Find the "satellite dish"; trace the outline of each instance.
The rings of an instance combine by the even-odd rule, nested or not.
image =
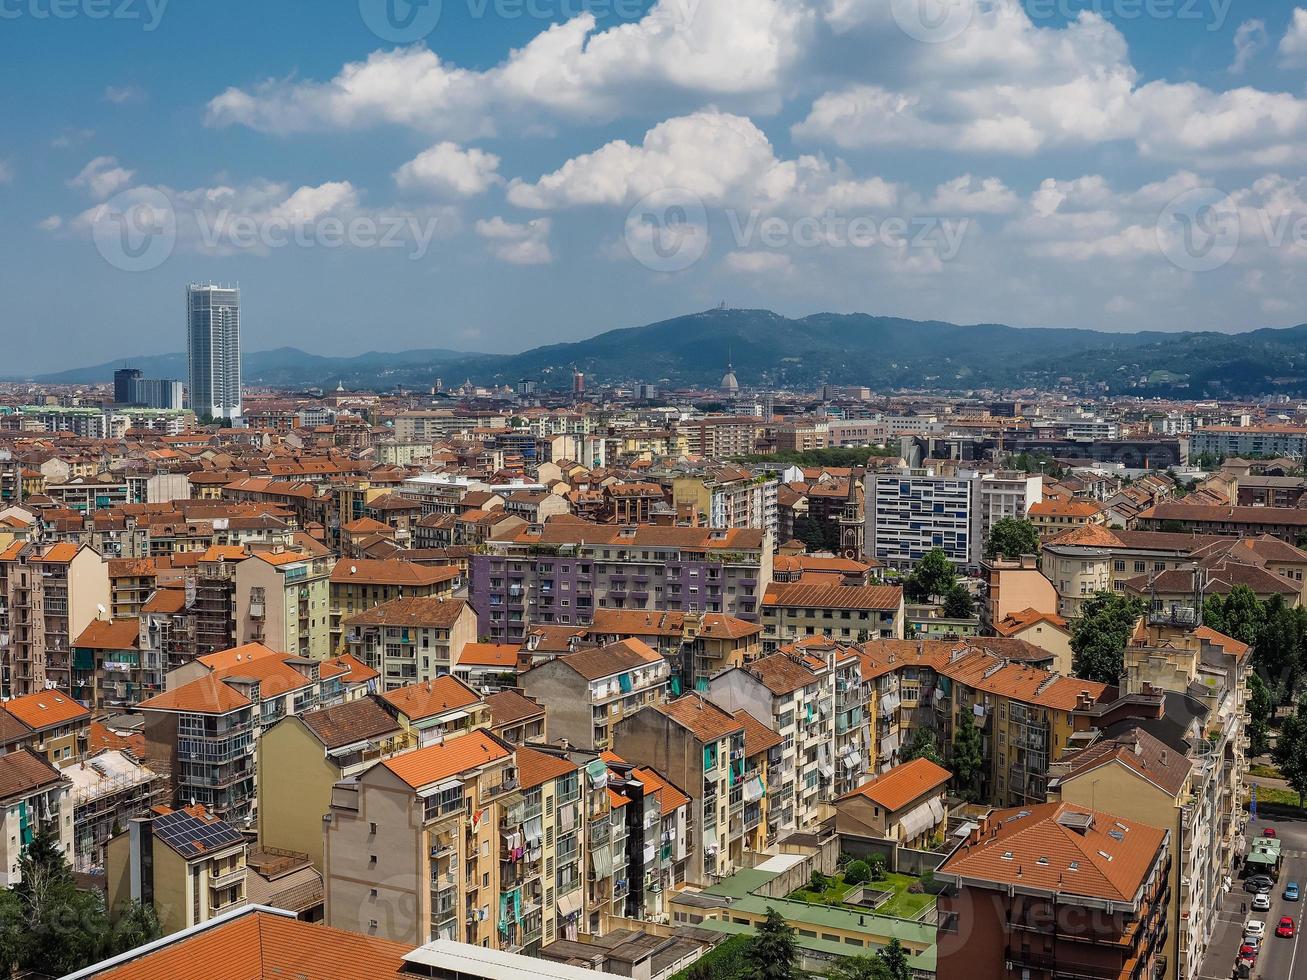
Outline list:
[[[106,607],[102,604],[97,604],[97,609],[98,613],[102,616],[106,613]]]

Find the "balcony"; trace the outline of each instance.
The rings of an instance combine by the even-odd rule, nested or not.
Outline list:
[[[210,887],[215,889],[227,887],[245,882],[247,868],[243,864],[221,872],[215,868],[211,868],[208,876]]]

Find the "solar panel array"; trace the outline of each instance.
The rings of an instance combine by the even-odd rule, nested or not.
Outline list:
[[[229,824],[222,821],[207,823],[183,811],[177,811],[156,818],[153,822],[153,835],[187,858],[224,848],[239,843],[244,839],[242,834]]]

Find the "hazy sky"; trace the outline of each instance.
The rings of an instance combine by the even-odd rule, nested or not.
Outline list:
[[[913,317],[1116,329],[1238,329],[1301,322],[1307,250],[1307,12],[1280,0],[1235,4],[1227,0],[852,0],[303,0],[0,0],[0,316],[7,342],[2,375],[182,349],[184,283],[199,279],[241,283],[247,350],[294,344],[323,354],[427,346],[506,352],[714,306],[767,307],[789,314],[853,310]]]

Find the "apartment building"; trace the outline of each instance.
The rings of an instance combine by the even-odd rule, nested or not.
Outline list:
[[[515,745],[541,744],[547,741],[547,716],[543,706],[514,690],[504,690],[485,695],[484,700],[490,715],[490,729],[497,737]]]
[[[123,619],[96,619],[75,639],[73,650],[73,684],[71,692],[74,697],[97,712],[128,708],[163,690],[165,667],[162,651],[147,645],[151,642],[148,630],[143,633],[139,618]]]
[[[941,980],[969,980],[977,975],[1014,980],[1039,975],[1065,975],[1132,980],[1155,976],[1166,956],[1167,906],[1170,897],[1171,831],[1068,803],[1052,803],[992,812],[936,870],[934,879],[952,886],[938,898],[939,931],[937,975]]]
[[[74,849],[69,861],[76,872],[90,872],[105,869],[108,841],[135,817],[165,803],[167,796],[167,780],[127,752],[112,748],[70,765],[61,771],[72,782],[73,833]]]
[[[669,665],[658,652],[639,639],[627,639],[596,648],[585,648],[535,666],[518,676],[519,687],[527,696],[549,707],[549,727],[552,736],[578,748],[602,751],[612,748],[613,732],[623,719],[649,705],[658,704],[666,698],[670,673]]]
[[[75,699],[59,689],[48,689],[40,692],[11,698],[4,702],[0,725],[6,749],[29,748],[61,769],[89,750],[90,711]]]
[[[478,693],[450,674],[404,687],[381,692],[377,697],[406,732],[422,747],[452,736],[488,726],[489,717],[485,702]]]
[[[1198,822],[1199,808],[1188,805],[1194,794],[1195,774],[1200,783],[1204,776],[1184,752],[1175,750],[1142,727],[1133,726],[1113,736],[1103,735],[1091,744],[1052,763],[1048,791],[1050,803],[1058,801],[1084,806],[1096,805],[1117,816],[1171,831],[1176,850],[1171,865],[1171,900],[1168,911],[1170,940],[1166,954],[1166,978],[1192,977],[1201,963],[1201,955],[1195,956],[1188,946],[1189,921],[1196,918],[1200,929],[1210,922],[1214,908],[1194,908],[1194,900],[1200,893],[1190,883],[1204,879],[1202,850],[1210,840]]]
[[[1106,514],[1102,506],[1096,502],[1076,499],[1050,499],[1041,501],[1030,508],[1028,518],[1034,526],[1042,543],[1067,532],[1081,527],[1102,525],[1106,523]]]
[[[883,564],[900,569],[909,569],[929,551],[939,548],[957,565],[966,566],[977,562],[982,551],[975,481],[969,478],[936,476],[932,470],[917,469],[895,474],[868,473],[865,478],[866,521],[865,546],[867,554]]]
[[[868,700],[875,754],[874,772],[883,772],[898,764],[919,726],[931,730],[939,746],[951,746],[964,714],[979,729],[984,767],[976,789],[980,798],[1002,806],[1038,802],[1045,799],[1047,766],[1069,746],[1078,727],[1077,712],[1100,703],[1108,689],[1106,685],[1057,675],[1027,662],[1046,660],[1044,651],[1018,642],[970,638],[963,640],[872,641],[855,648],[862,664],[862,676],[872,689]]]
[[[1202,504],[1168,500],[1158,503],[1140,512],[1136,520],[1137,527],[1142,530],[1160,531],[1177,529],[1196,534],[1251,537],[1269,535],[1289,544],[1295,544],[1307,528],[1307,508],[1283,507],[1233,506],[1221,504]]]
[[[690,796],[690,820],[694,836],[688,843],[687,881],[702,883],[729,875],[742,862],[744,838],[743,797],[732,803],[732,790],[743,781],[745,770],[744,726],[728,712],[699,694],[690,694],[673,701],[644,708],[621,720],[614,728],[614,750],[622,759],[655,769]]]
[[[476,613],[467,602],[442,593],[435,596],[399,597],[343,619],[345,646],[350,655],[379,672],[383,689],[388,690],[452,673],[464,648],[476,640]]]
[[[1283,424],[1264,424],[1244,426],[1216,425],[1200,427],[1189,436],[1189,454],[1191,458],[1203,455],[1209,455],[1224,459],[1230,457],[1257,458],[1287,457],[1300,459],[1307,455],[1307,427]]]
[[[67,690],[72,686],[72,643],[102,611],[108,611],[111,601],[107,564],[91,548],[66,542],[50,544],[16,541],[0,554],[0,666],[3,670],[0,687],[6,697],[26,694],[52,686]]]
[[[259,839],[262,846],[307,854],[320,873],[324,867],[322,816],[330,810],[332,786],[357,774],[381,759],[416,746],[417,741],[375,695],[368,695],[359,699],[282,718],[261,734],[257,742],[256,790]]]
[[[602,758],[608,768],[608,786],[612,808],[609,821],[625,823],[625,875],[614,894],[615,906],[620,903],[614,914],[636,919],[665,922],[668,918],[664,894],[684,879],[684,863],[688,856],[686,844],[689,797],[651,770],[629,764],[613,753],[603,753]]]
[[[21,857],[37,831],[50,831],[57,839],[58,845],[71,864],[74,858],[74,819],[71,780],[42,756],[27,749],[0,753],[0,885],[11,888],[22,881]]]
[[[107,905],[115,911],[132,900],[153,908],[164,935],[193,927],[247,904],[246,886],[248,841],[236,827],[206,812],[203,807],[193,806],[172,811],[166,808],[131,819],[124,831],[111,839],[107,849]]]
[[[771,538],[760,529],[719,529],[639,525],[618,527],[571,520],[553,520],[541,525],[530,525],[498,535],[486,542],[487,554],[476,554],[470,559],[469,600],[478,613],[478,633],[495,641],[522,642],[529,624],[583,625],[590,622],[596,609],[607,608],[727,614],[750,622],[759,622],[762,594],[771,573]]]
[[[338,649],[331,642],[329,627],[331,560],[279,547],[269,551],[257,551],[235,566],[236,644],[258,642],[306,658],[324,660]]]
[[[182,683],[137,705],[145,719],[146,763],[169,777],[173,800],[196,801],[212,813],[237,825],[251,823],[256,810],[255,743],[261,732],[286,716],[361,697],[377,674],[348,656],[324,661],[297,658],[253,644],[206,657],[183,669]],[[191,681],[185,675],[206,671]]]
[[[772,770],[775,784],[768,798],[768,823],[765,841],[774,841],[781,832],[808,827],[821,816],[823,806],[860,783],[868,767],[873,746],[867,700],[859,657],[828,642],[823,649],[771,653],[741,668],[724,671],[709,682],[709,697],[729,711],[745,710],[775,731],[783,739],[780,756]]]
[[[457,566],[434,566],[399,560],[384,560],[344,558],[337,561],[330,575],[330,646],[333,651],[342,650],[345,642],[345,620],[392,599],[450,595],[461,586],[461,572]]]
[[[919,757],[893,767],[844,794],[835,801],[836,829],[838,833],[894,841],[901,846],[928,851],[942,839],[948,823],[947,801],[948,785],[952,773],[928,759]]]
[[[746,710],[741,709],[731,713],[744,729],[744,773],[738,790],[744,802],[743,813],[744,850],[762,854],[776,842],[769,839],[769,825],[770,793],[777,793],[778,787],[772,786],[773,769],[778,778],[783,756],[784,738]],[[730,801],[734,803],[735,787]]]
[[[713,613],[651,612],[602,608],[594,611],[588,637],[600,643],[610,643],[625,639],[638,639],[659,651],[673,668],[669,683],[673,695],[679,695],[682,689],[701,686],[715,673],[732,666],[741,666],[761,654],[763,626],[727,615]]]
[[[762,528],[775,539],[777,532],[777,495],[780,482],[778,478],[754,474],[746,469],[730,467],[707,471],[703,474],[672,477],[672,503],[678,513],[691,513],[708,526],[715,528]]]
[[[513,748],[480,729],[389,758],[333,787],[330,809],[324,819],[324,882],[327,925],[417,946],[437,937],[502,948],[499,919],[517,918],[518,906],[508,909],[504,890],[501,869],[508,809],[522,798]]]
[[[691,455],[706,457],[710,459],[722,459],[753,453],[762,420],[754,416],[708,416],[700,418],[678,421],[676,425],[677,436],[684,439],[687,452]]]
[[[770,649],[807,637],[823,635],[849,642],[885,638],[903,638],[905,624],[903,590],[899,586],[826,584],[800,581],[787,583],[773,582],[768,586],[763,599],[763,644]]]

